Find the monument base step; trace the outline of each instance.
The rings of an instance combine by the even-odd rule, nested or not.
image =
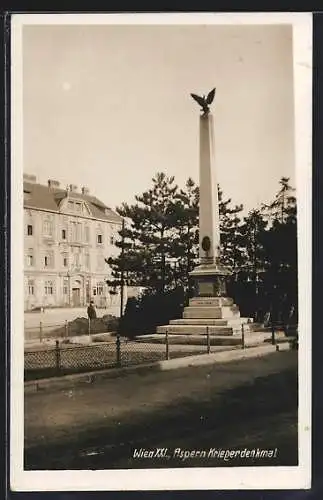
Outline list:
[[[201,318],[201,319],[205,318],[220,319],[239,318],[240,316],[239,308],[235,305],[227,306],[196,306],[191,305],[184,308],[183,317],[184,319],[193,318]]]
[[[170,325],[204,325],[225,326],[223,327],[229,326],[234,328],[242,326],[240,324],[248,325],[251,329],[254,324],[252,318],[244,318],[240,317],[238,318],[217,319],[213,318],[182,318],[178,319],[170,320]]]
[[[208,332],[210,336],[218,335],[226,335],[241,334],[241,328],[237,325],[236,327],[228,326],[217,326],[198,324],[194,325],[190,324],[183,325],[179,324],[165,325],[157,327],[156,332],[158,334],[166,334],[166,330],[168,334],[183,335],[207,335]],[[245,331],[247,331],[248,325],[245,325]]]
[[[207,347],[207,339],[206,335],[197,334],[188,335],[182,334],[178,335],[174,334],[168,335],[168,343],[172,345],[199,345]],[[213,335],[214,336],[210,336],[210,346],[234,346],[241,345],[242,341],[241,336],[225,335],[221,335],[217,336]],[[158,334],[153,334],[151,335],[145,335],[136,337],[136,341],[142,343],[148,343],[165,344],[165,336]]]
[[[190,345],[203,346],[207,349],[207,335],[180,335],[172,334],[167,336],[169,345]],[[223,335],[212,335],[210,338],[210,346],[242,346],[242,335],[231,335],[227,336]],[[271,342],[271,334],[267,332],[249,332],[245,337],[245,346],[249,347]],[[136,342],[142,343],[161,344],[166,344],[166,336],[159,334],[151,334],[149,335],[144,335],[136,337]],[[286,338],[283,332],[276,332],[275,336],[276,342],[281,342]]]

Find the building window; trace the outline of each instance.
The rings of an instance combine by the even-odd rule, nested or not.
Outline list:
[[[76,240],[76,222],[71,222],[71,240],[75,242]]]
[[[53,282],[51,281],[45,281],[45,295],[53,295]]]
[[[82,236],[82,224],[80,223],[72,222],[71,225],[72,241],[77,242],[81,242]]]
[[[62,229],[62,240],[66,240],[66,229]]]
[[[97,237],[97,242],[98,244],[102,244],[103,240],[102,234],[98,234]]]
[[[32,267],[34,264],[34,262],[33,249],[29,249],[27,255],[27,265],[28,267]]]
[[[35,288],[34,284],[34,280],[28,280],[28,295],[34,295]]]
[[[77,242],[81,242],[82,240],[82,225],[81,223],[77,223],[76,232],[76,240]]]
[[[44,267],[46,267],[50,268],[54,267],[54,256],[53,252],[48,252],[44,257]]]
[[[27,225],[27,234],[28,236],[32,236],[33,234],[33,226],[31,225]]]
[[[73,247],[71,248],[72,252],[72,266],[73,268],[77,268],[80,267],[81,263],[81,249],[78,247]]]
[[[93,291],[93,296],[104,296],[104,283],[99,281],[95,287],[93,287],[92,293]]]
[[[74,263],[75,267],[79,267],[80,265],[80,256],[77,252],[74,256]]]
[[[48,217],[44,220],[43,227],[43,232],[45,236],[52,236],[53,234],[53,220]]]
[[[63,261],[63,267],[68,267],[68,255],[67,253],[63,253],[62,255]]]
[[[110,244],[114,244],[115,243],[115,239],[113,235],[111,236],[110,237]]]
[[[85,226],[85,241],[88,243],[90,240],[90,228],[87,226]]]
[[[72,241],[74,241],[75,243],[77,236],[77,226],[76,222],[72,222],[71,224],[72,230]]]
[[[90,268],[90,256],[89,254],[85,254],[85,266],[88,271]]]
[[[83,202],[79,201],[73,201],[69,200],[67,205],[68,211],[80,214],[86,213],[84,214],[89,215],[89,211],[85,204]]]
[[[64,278],[63,283],[63,295],[67,295],[68,293],[69,284],[69,280],[66,278]]]

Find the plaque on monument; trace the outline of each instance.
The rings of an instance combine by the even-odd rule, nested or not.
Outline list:
[[[214,294],[214,286],[212,282],[206,282],[200,281],[198,284],[198,288],[199,296],[213,296]]]

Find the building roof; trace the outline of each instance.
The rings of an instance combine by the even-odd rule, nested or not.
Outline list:
[[[57,187],[51,187],[33,182],[24,181],[23,185],[24,195],[24,207],[55,212],[60,213],[59,206],[60,202],[65,198],[74,198],[82,200],[86,202],[94,218],[105,220],[112,222],[121,222],[123,218],[97,198],[88,194],[84,194],[81,192],[68,191]]]

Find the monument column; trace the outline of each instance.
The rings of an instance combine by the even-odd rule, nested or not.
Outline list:
[[[214,126],[214,120],[212,114],[210,114],[200,116],[200,154],[199,185],[200,193],[199,216],[199,257],[200,263],[210,264],[214,264],[218,263],[220,244],[219,209],[217,183],[215,165]],[[204,247],[208,245],[206,238],[209,238],[209,250],[205,251]]]
[[[200,122],[200,134],[199,181],[200,191],[199,214],[199,265],[190,274],[196,284],[196,295],[199,297],[226,297],[226,277],[231,274],[230,271],[219,263],[220,251],[219,203],[215,163],[214,120],[208,106],[213,102],[215,94],[215,88],[206,96],[200,97],[195,94],[191,94],[201,107],[203,112],[199,118]]]

